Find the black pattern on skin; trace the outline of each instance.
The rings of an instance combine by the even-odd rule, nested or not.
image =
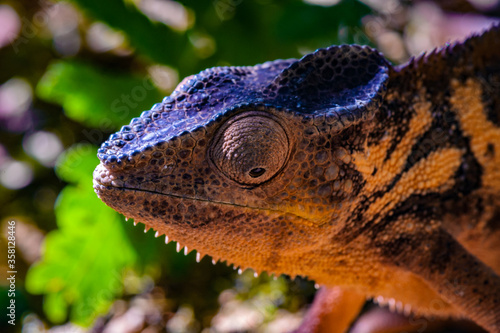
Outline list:
[[[307,275],[321,284],[359,287],[368,296],[376,296],[379,292],[411,304],[417,314],[443,316],[466,315],[488,329],[500,324],[500,316],[491,311],[498,311],[498,298],[482,286],[486,279],[493,290],[500,290],[500,278],[485,265],[500,248],[465,250],[461,239],[467,239],[468,228],[487,227],[497,229],[500,184],[496,184],[498,144],[496,128],[489,123],[475,123],[467,111],[483,112],[494,125],[498,123],[498,72],[492,64],[498,64],[500,55],[491,50],[491,45],[498,45],[500,28],[496,27],[478,37],[473,37],[462,44],[450,45],[394,68],[376,50],[358,46],[335,46],[316,51],[300,59],[279,60],[251,67],[216,67],[184,79],[174,92],[107,140],[97,152],[101,162],[94,172],[94,188],[105,203],[127,216],[138,220],[188,247],[257,271]],[[427,309],[424,305],[433,299],[441,299],[446,306],[442,309]],[[462,296],[456,297],[453,285],[446,284],[443,278],[457,278]],[[498,237],[493,233],[480,236],[493,245]],[[401,279],[401,287],[393,286],[392,278]],[[470,95],[478,96],[482,92],[483,105]],[[493,183],[483,185],[482,177]]]
[[[370,235],[370,238],[375,239],[391,225],[395,221],[403,215],[412,214],[418,221],[435,220],[439,220],[445,212],[443,207],[448,206],[448,203],[459,202],[463,196],[468,194],[481,187],[481,183],[482,167],[470,150],[469,140],[465,137],[458,130],[453,132],[455,136],[449,137],[439,146],[434,147],[421,156],[412,163],[408,162],[416,155],[412,153],[409,157],[403,172],[397,175],[385,190],[374,193],[370,198],[361,202],[349,219],[352,222],[346,225],[344,229],[334,237],[334,242],[341,242],[347,244],[361,235]],[[426,157],[430,152],[442,147],[449,146],[450,142],[456,144],[456,147],[468,147],[463,157],[463,161],[454,177],[456,182],[453,188],[443,193],[432,193],[421,195],[412,195],[408,198],[400,203],[393,209],[384,216],[376,215],[367,220],[364,214],[365,211],[369,209],[371,203],[393,189],[400,179],[402,175],[406,172],[419,160]],[[431,135],[433,127],[423,135],[425,137]],[[413,147],[417,147],[423,141],[421,140]],[[478,210],[475,214],[481,214],[482,210]],[[456,209],[448,209],[447,211],[453,211]],[[381,222],[376,222],[381,218]]]
[[[373,193],[370,198],[360,203],[353,212],[348,220],[353,222],[346,225],[341,234],[335,236],[335,241],[346,243],[350,242],[360,235],[366,233],[370,230],[370,234],[374,238],[400,216],[408,213],[413,206],[418,206],[416,217],[421,218],[433,212],[440,211],[439,205],[448,201],[457,201],[461,196],[466,195],[479,188],[481,183],[482,168],[470,149],[469,139],[463,135],[456,117],[450,110],[447,100],[433,111],[433,121],[430,127],[415,143],[402,171],[394,177],[384,190]],[[461,164],[454,178],[456,182],[452,189],[443,194],[431,193],[427,195],[412,195],[388,213],[387,217],[376,215],[367,220],[363,213],[370,208],[371,203],[380,198],[393,189],[398,183],[403,175],[407,172],[419,161],[428,157],[430,153],[445,147],[455,147],[466,150]],[[399,134],[408,132],[408,126],[404,125],[397,133],[398,140],[393,140],[386,156],[386,161],[390,156],[389,151],[392,152],[400,141]],[[407,109],[412,115],[411,106],[391,103],[393,108]],[[376,227],[372,228],[375,222],[382,217],[382,222],[377,223]],[[382,119],[387,119],[387,114]],[[388,123],[384,120],[381,124]]]
[[[492,97],[492,93],[495,89],[490,87],[491,85],[496,86],[497,90],[500,85],[500,65],[496,66],[489,66],[483,71],[485,72],[479,74],[479,80],[483,85],[484,89],[481,97],[486,110],[486,114],[489,121],[490,121],[497,126],[500,126],[500,116],[499,109],[498,105],[500,105],[500,96],[494,94]]]
[[[419,161],[426,158],[432,152],[444,147],[451,147],[464,148],[465,150],[460,167],[455,176],[455,184],[451,193],[457,195],[468,195],[473,191],[481,187],[482,167],[472,152],[470,146],[470,139],[463,134],[455,115],[451,111],[441,112],[436,109],[433,113],[433,121],[430,129],[423,134],[412,148],[412,151],[408,157],[402,173],[396,176],[387,189],[387,191],[391,190],[397,183],[403,174],[409,170]],[[449,110],[449,105],[443,105],[443,110]]]
[[[392,140],[390,146],[387,150],[384,162],[388,161],[391,158],[392,154],[401,140],[407,133],[409,129],[409,122],[403,120],[408,116],[408,111],[406,112],[402,109],[410,105],[406,105],[397,100],[392,100],[394,101],[388,102],[384,112],[379,112],[379,123],[386,123],[388,127],[394,128],[397,132]],[[378,142],[376,138],[373,142]]]
[[[492,232],[494,232],[500,229],[500,208],[498,211],[497,209],[491,218],[490,218],[486,224],[486,228],[488,229]]]

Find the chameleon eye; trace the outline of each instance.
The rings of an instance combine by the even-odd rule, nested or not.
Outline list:
[[[215,166],[227,177],[243,185],[258,185],[270,179],[280,171],[284,164],[288,155],[289,145],[286,133],[282,126],[275,120],[267,116],[250,114],[246,116],[241,117],[229,122],[219,130],[216,136],[210,152],[210,157]]]
[[[263,168],[255,168],[251,170],[250,170],[249,174],[251,177],[256,178],[262,176],[265,172],[266,170]]]

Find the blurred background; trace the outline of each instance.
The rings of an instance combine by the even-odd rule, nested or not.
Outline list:
[[[259,276],[248,270],[240,274],[225,263],[214,264],[208,256],[197,264],[195,252],[177,254],[175,244],[154,237],[154,231],[144,232],[142,224],[135,226],[97,200],[92,187],[92,171],[98,163],[96,152],[99,145],[112,133],[170,93],[182,78],[209,67],[232,65],[250,65],[280,58],[294,58],[333,44],[354,43],[374,46],[396,65],[414,56],[486,28],[500,18],[500,0],[414,1],[386,0],[314,0],[292,1],[248,0],[174,1],[168,0],[13,0],[0,3],[0,256],[0,290],[2,316],[0,332],[245,332],[284,332],[297,326],[315,293],[314,282],[298,278]],[[5,308],[15,299],[15,326],[9,324]],[[14,251],[8,247],[15,230],[15,262],[5,260]],[[9,271],[15,271],[15,289],[8,283]]]

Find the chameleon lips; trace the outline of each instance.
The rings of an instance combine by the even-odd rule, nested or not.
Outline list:
[[[234,205],[228,202],[211,201],[203,199],[167,193],[163,193],[126,186],[125,181],[120,180],[101,163],[94,171],[94,189],[99,198],[105,203],[128,218],[133,218],[139,221],[148,220],[163,219],[164,223],[185,223],[191,227],[195,227],[207,224],[207,221],[198,222],[202,217],[211,220],[221,216],[208,213],[204,211],[199,217],[198,214],[191,217],[188,212],[194,212],[194,209],[186,210],[184,206],[189,207],[189,202],[195,201],[200,204],[207,206],[211,204],[225,206],[236,206],[250,209],[259,209],[238,205]],[[184,216],[190,217],[184,221]],[[182,202],[181,207],[176,207]],[[196,223],[191,222],[192,219]]]
[[[101,182],[98,177],[94,177],[94,190],[103,202],[126,217],[145,224],[146,229],[152,228],[160,235],[167,235],[169,240],[174,240],[187,247],[212,256],[215,260],[223,259],[247,269],[247,261],[252,260],[251,268],[257,271],[280,272],[292,257],[284,256],[283,261],[270,260],[269,255],[280,249],[298,255],[302,252],[310,251],[315,245],[321,233],[315,227],[309,226],[299,217],[291,214],[239,206],[226,203],[207,201],[141,190],[118,187],[111,184],[110,175]],[[105,172],[103,165],[99,165],[94,172],[95,175]],[[306,275],[306,271],[299,270],[289,273],[296,275]],[[250,247],[260,251],[247,251]]]
[[[94,181],[94,188],[97,195],[104,203],[128,218],[132,218],[137,221],[141,222],[163,234],[162,225],[174,225],[181,227],[197,228],[206,225],[216,218],[220,218],[220,210],[208,211],[210,206],[230,206],[227,204],[200,200],[192,198],[186,198],[136,189],[104,185]],[[197,211],[193,211],[191,201],[198,201],[197,206]]]
[[[184,204],[180,207],[177,207],[180,202],[187,203],[191,201],[195,201],[203,203],[209,201],[200,199],[178,195],[158,192],[152,190],[137,188],[127,183],[126,177],[110,170],[105,165],[101,163],[96,168],[94,172],[94,189],[99,198],[109,206],[129,218],[133,218],[138,221],[158,220],[162,219],[164,223],[182,223],[184,214],[188,213]],[[229,203],[224,203],[216,202],[213,204],[230,205]],[[218,217],[208,214],[206,217]],[[198,223],[201,225],[207,222]],[[188,225],[193,224],[189,221]],[[175,200],[175,204],[171,203]],[[196,220],[199,216],[195,216]]]
[[[133,218],[141,222],[148,216],[152,219],[163,219],[163,223],[183,223],[183,217],[187,217],[184,222],[192,228],[208,224],[215,219],[221,218],[220,212],[215,214],[204,209],[213,205],[224,207],[230,207],[237,210],[244,209],[250,211],[255,211],[265,215],[275,215],[277,220],[282,220],[284,214],[293,217],[292,219],[297,220],[303,225],[317,225],[315,221],[310,221],[306,218],[292,213],[284,213],[283,211],[236,204],[235,203],[199,198],[171,193],[156,192],[156,191],[130,187],[126,186],[126,181],[121,180],[119,176],[114,175],[105,165],[101,163],[95,168],[94,175],[93,186],[96,193],[101,200],[107,205],[129,218]],[[201,212],[194,215],[188,214],[198,210],[194,208],[201,204],[204,208]],[[169,204],[175,201],[177,204],[182,202],[182,207],[176,211],[176,204]],[[149,214],[141,213],[141,209],[145,212],[150,212]],[[184,209],[187,204],[189,210]],[[196,206],[191,204],[196,201]]]

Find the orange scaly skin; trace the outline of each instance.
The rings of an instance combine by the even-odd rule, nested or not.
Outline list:
[[[467,317],[491,332],[500,331],[500,28],[495,27],[480,36],[472,37],[463,43],[449,46],[398,67],[392,67],[378,52],[367,47],[335,46],[310,54],[299,60],[280,60],[253,67],[226,67],[210,69],[185,79],[172,95],[111,137],[99,150],[100,165],[94,171],[94,186],[97,194],[109,206],[189,248],[255,271],[306,276],[339,292],[338,307],[351,318],[330,331],[344,331],[361,304],[357,299],[371,297],[389,301],[401,312],[444,317]]]

